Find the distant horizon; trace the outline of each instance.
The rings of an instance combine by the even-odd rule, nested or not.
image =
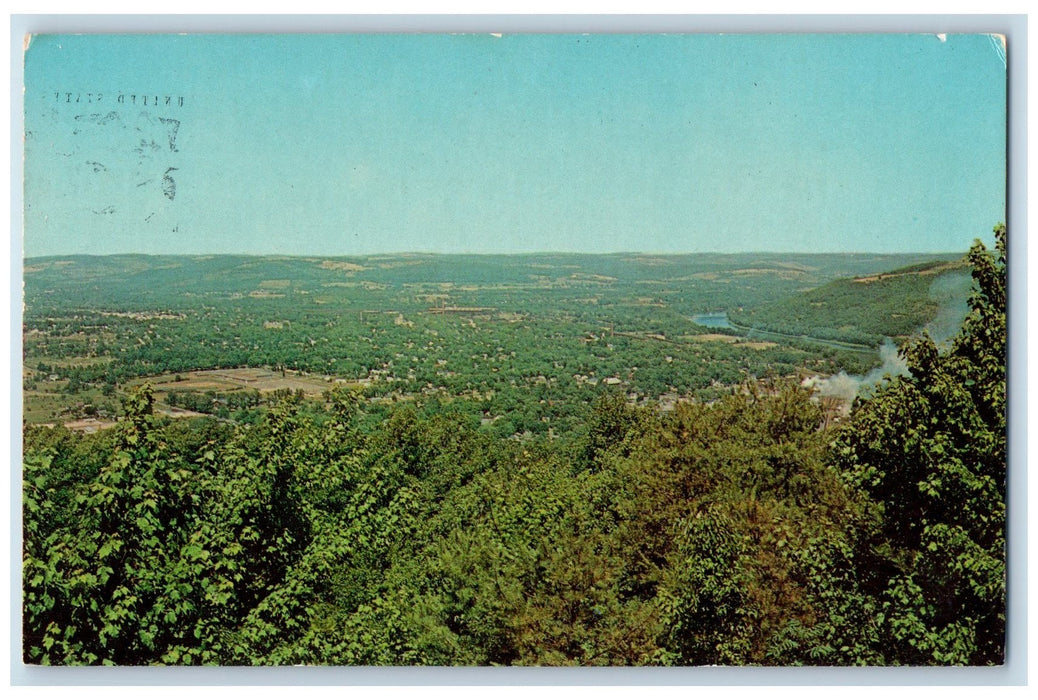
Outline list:
[[[66,258],[139,257],[174,257],[197,258],[230,257],[253,257],[298,259],[321,258],[325,259],[346,258],[411,257],[513,257],[562,256],[640,256],[665,257],[770,255],[779,256],[868,256],[891,257],[932,256],[942,257],[967,255],[969,249],[961,251],[904,251],[890,252],[861,250],[839,251],[793,251],[751,250],[727,252],[708,251],[664,252],[631,250],[627,251],[592,252],[570,251],[456,252],[396,251],[377,253],[326,254],[322,253],[254,253],[250,252],[158,253],[119,252],[107,253],[60,253],[31,256],[23,256],[23,261]]]

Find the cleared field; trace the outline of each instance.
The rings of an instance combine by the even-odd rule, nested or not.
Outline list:
[[[757,350],[762,350],[777,346],[777,343],[769,341],[748,340],[742,337],[720,334],[707,333],[698,335],[684,335],[679,337],[683,342],[692,343],[723,343],[737,345],[741,347]]]
[[[186,409],[175,407],[158,407],[155,412],[174,418],[183,418],[206,417],[209,415],[207,414]]]
[[[106,407],[114,411],[119,401],[113,397],[105,397],[99,388],[88,387],[71,396],[65,392],[68,382],[62,380],[37,382],[36,388],[23,391],[22,396],[23,401],[22,410],[23,420],[30,424],[65,422],[83,406]]]
[[[288,371],[283,373],[261,368],[236,368],[234,369],[208,370],[189,372],[178,375],[167,374],[134,381],[132,385],[139,385],[149,381],[156,391],[165,392],[176,390],[205,391],[232,391],[242,389],[254,389],[262,393],[270,393],[280,390],[303,391],[305,395],[318,396],[330,387],[332,381]]]
[[[69,398],[56,392],[34,391],[24,391],[23,396],[23,420],[28,423],[40,423],[53,422],[69,404]]]
[[[64,422],[65,427],[71,430],[87,433],[92,433],[115,426],[117,422],[110,420],[103,420],[95,418],[84,418],[81,419]]]
[[[34,360],[33,365],[37,368],[41,363],[55,367],[70,368],[109,364],[114,360],[111,356],[103,355],[102,356],[80,357],[73,357],[61,358],[42,356]],[[30,368],[26,365],[26,369]]]
[[[711,342],[734,343],[740,340],[740,337],[721,334],[706,333],[698,335],[684,335],[680,336],[681,340],[688,342]]]

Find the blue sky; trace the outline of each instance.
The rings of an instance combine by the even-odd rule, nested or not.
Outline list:
[[[80,253],[259,253],[349,255],[404,251],[517,252],[963,251],[1005,217],[1005,64],[988,36],[976,35],[721,35],[343,35],[35,36],[25,56],[25,255]]]

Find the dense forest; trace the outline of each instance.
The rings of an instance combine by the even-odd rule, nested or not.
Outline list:
[[[335,275],[305,287],[294,270],[249,281],[250,295],[229,273],[205,278],[205,291],[181,285],[176,261],[141,259],[137,299],[104,277],[67,279],[79,266],[36,260],[26,278],[26,394],[109,404],[113,425],[90,434],[27,419],[23,463],[23,657],[30,664],[641,665],[986,665],[1003,663],[1005,644],[1006,326],[1006,227],[998,226],[994,253],[977,242],[965,260],[974,282],[965,321],[947,345],[917,334],[900,347],[909,373],[886,380],[838,421],[799,373],[868,370],[877,358],[804,343],[765,343],[695,324],[695,313],[756,307],[849,276],[880,275],[884,261],[843,260],[811,273],[797,266],[682,270],[665,282],[663,264],[616,260],[593,272],[509,282],[491,260],[467,269],[484,280],[402,278],[376,290],[370,260],[308,267]],[[266,366],[262,381],[302,381],[312,373],[353,378],[267,392],[189,387],[187,372]],[[654,285],[622,275],[633,264],[653,266]],[[712,291],[686,297],[677,281]],[[375,292],[394,300],[371,311]],[[890,283],[922,279],[899,270]],[[916,319],[923,326],[938,312],[932,307]],[[682,397],[661,411],[663,393]],[[159,406],[198,414],[175,418]]]

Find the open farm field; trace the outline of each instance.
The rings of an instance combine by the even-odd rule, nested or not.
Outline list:
[[[308,396],[318,396],[329,388],[331,379],[310,378],[293,371],[280,371],[276,372],[263,368],[228,368],[230,369],[203,370],[171,375],[167,374],[132,382],[133,386],[147,381],[158,393],[173,390],[206,391],[232,391],[240,389],[253,389],[263,394],[286,390],[293,392],[301,391]]]

